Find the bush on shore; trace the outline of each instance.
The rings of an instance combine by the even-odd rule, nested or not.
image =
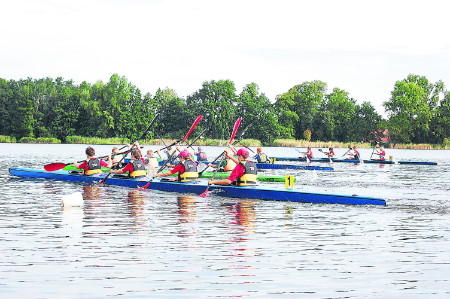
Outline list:
[[[16,139],[15,137],[5,136],[4,135],[0,135],[0,143],[16,143]]]

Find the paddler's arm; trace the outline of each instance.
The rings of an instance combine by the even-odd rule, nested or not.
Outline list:
[[[234,155],[231,150],[227,149],[225,149],[226,158],[229,158],[237,164],[239,164],[239,160],[238,159],[234,157]]]
[[[208,185],[230,185],[232,182],[228,179],[223,179],[221,180],[210,180],[208,181]]]
[[[112,167],[112,165],[111,154],[109,154],[108,157],[108,165],[105,167],[110,168]]]

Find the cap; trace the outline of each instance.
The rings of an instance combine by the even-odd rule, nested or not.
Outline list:
[[[247,151],[245,148],[242,148],[238,150],[237,153],[238,156],[248,157],[249,155],[248,149]]]
[[[201,149],[200,145],[198,148],[199,152]]]
[[[185,157],[189,157],[190,155],[188,151],[186,150],[184,150],[180,152],[180,156]]]

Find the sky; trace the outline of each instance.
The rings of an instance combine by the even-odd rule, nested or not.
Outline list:
[[[384,116],[383,102],[388,101],[396,81],[403,80],[410,74],[425,76],[432,83],[442,81],[450,90],[450,41],[448,37],[450,1],[444,0],[391,0],[387,1],[337,0],[310,1],[296,0],[231,0],[223,1],[201,0],[0,0],[0,78],[7,80],[54,78],[61,77],[79,84],[84,81],[92,84],[100,80],[106,83],[114,73],[124,77],[144,93],[154,94],[160,88],[171,88],[183,99],[200,89],[205,81],[232,80],[238,95],[246,85],[254,82],[271,101],[294,86],[308,81],[319,80],[327,84],[329,94],[335,88],[347,91],[358,103],[369,102]]]

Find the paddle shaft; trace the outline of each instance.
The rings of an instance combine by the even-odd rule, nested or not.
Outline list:
[[[203,116],[204,115],[200,115],[195,121],[191,127],[189,131],[184,138],[185,139],[182,139],[183,142],[187,140],[187,139],[191,133]],[[174,155],[175,155],[175,151],[173,151],[170,155],[167,160],[160,168],[156,173],[157,174],[159,173],[165,168],[169,161],[171,161]],[[148,188],[149,184],[153,181],[154,177],[152,179],[148,181],[146,185],[139,188],[139,189],[146,188],[144,189]],[[174,146],[177,142],[173,144]],[[178,142],[180,142],[179,140]]]
[[[235,123],[233,131],[227,147],[227,148],[231,146],[235,135],[238,128],[242,119],[240,117]],[[225,157],[225,153],[221,154],[222,158],[219,163],[216,170],[215,171],[211,180],[214,180],[217,173],[220,167],[220,165]],[[202,197],[206,197],[207,193],[209,189],[210,186],[209,183],[205,191],[201,194],[199,195]]]
[[[142,135],[138,139],[134,141],[132,146],[129,151],[131,151],[133,149],[134,145],[134,143],[139,141],[140,140],[146,135],[150,128],[154,123],[159,115],[159,112],[158,115],[157,113],[153,119],[150,124]],[[110,171],[100,183],[104,183],[106,180],[111,174],[111,172]],[[117,164],[120,165],[120,164],[125,158],[125,154]]]
[[[152,126],[156,119],[160,114],[161,113],[157,113],[152,121],[148,126],[141,136],[135,141],[137,141],[141,140],[148,132],[149,130]],[[119,150],[119,151],[123,149],[128,146],[124,145],[126,146],[122,146]]]

